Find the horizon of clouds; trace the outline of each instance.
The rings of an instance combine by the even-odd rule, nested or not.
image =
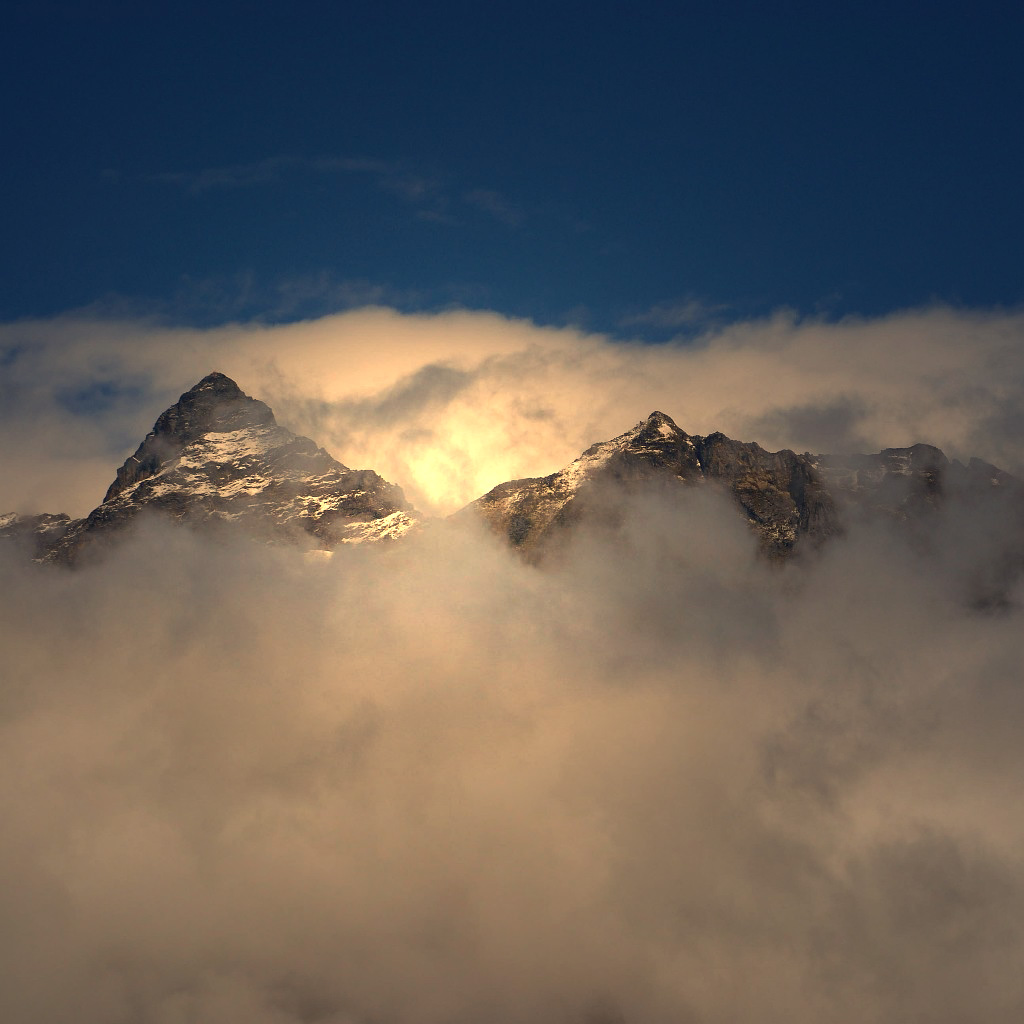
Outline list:
[[[569,463],[591,444],[621,434],[657,407],[690,433],[721,432],[774,450],[871,451],[923,442],[937,445],[951,458],[979,457],[1019,476],[1024,472],[1024,314],[1011,311],[957,310],[939,306],[873,318],[801,319],[790,313],[714,326],[697,336],[658,345],[619,340],[569,327],[545,327],[486,311],[450,310],[426,315],[373,306],[288,324],[233,323],[211,328],[176,327],[152,320],[69,315],[0,325],[0,355],[4,363],[0,428],[7,438],[0,488],[1,510],[86,512],[98,502],[116,468],[137,445],[160,412],[214,368],[232,376],[246,392],[269,403],[282,424],[317,441],[347,466],[377,469],[426,513],[452,512],[504,480],[550,473]]]

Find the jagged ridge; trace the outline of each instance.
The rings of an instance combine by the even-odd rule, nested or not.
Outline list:
[[[656,410],[631,430],[611,440],[593,445],[569,466],[546,477],[516,480],[498,485],[459,514],[477,514],[531,560],[540,560],[580,519],[607,514],[605,499],[609,490],[618,495],[657,482],[668,486],[713,483],[727,489],[757,534],[763,551],[772,558],[785,558],[802,543],[818,544],[840,531],[850,508],[900,519],[921,513],[936,506],[945,487],[981,488],[1020,486],[1010,475],[974,458],[966,468],[958,462],[950,463],[938,449],[925,445],[886,450],[876,455],[840,456],[801,454],[788,450],[769,452],[756,443],[736,441],[719,432],[705,436],[685,434],[666,414]]]
[[[756,443],[736,441],[719,432],[704,436],[686,434],[665,414],[657,410],[624,434],[592,446],[570,465],[545,477],[507,481],[469,505],[455,516],[479,515],[530,560],[539,560],[582,519],[608,517],[615,498],[654,485],[671,488],[709,484],[724,488],[743,512],[769,558],[785,558],[803,544],[817,545],[838,532],[857,514],[915,522],[937,510],[949,492],[978,498],[997,492],[1019,505],[1024,486],[1010,475],[976,458],[964,466],[928,444],[886,449],[876,454],[840,456],[769,452]],[[340,543],[402,536],[418,519],[399,488],[369,470],[350,470],[313,442],[278,425],[269,406],[244,394],[227,375],[211,372],[164,412],[131,457],[120,467],[101,504],[83,520],[70,521],[67,516],[0,517],[0,535],[33,543],[39,558],[73,563],[83,549],[116,534],[143,512],[158,512],[189,524],[236,523],[250,533],[330,547]]]
[[[221,373],[210,373],[161,415],[133,455],[120,467],[101,504],[84,519],[71,522],[44,554],[47,561],[75,562],[85,549],[120,532],[143,513],[158,513],[189,524],[205,526],[235,522],[250,534],[328,547],[341,543],[397,537],[414,525],[417,516],[400,489],[371,470],[350,470],[309,439],[278,425],[269,406],[244,394],[233,380]]]
[[[277,426],[274,415],[266,404],[244,394],[233,380],[220,372],[211,372],[179,398],[178,402],[160,415],[153,428],[136,450],[119,469],[103,500],[107,502],[134,484],[157,474],[164,465],[176,458],[185,446],[210,432],[226,432],[263,425]]]

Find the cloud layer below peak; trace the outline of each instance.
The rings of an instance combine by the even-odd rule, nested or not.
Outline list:
[[[906,1019],[1017,1024],[1024,1012],[1024,862],[1020,583],[987,613],[965,603],[968,583],[998,552],[1003,523],[948,508],[913,545],[883,525],[858,524],[802,565],[771,569],[755,556],[755,539],[718,493],[686,489],[625,506],[619,533],[581,529],[562,562],[544,573],[525,565],[471,522],[437,522],[398,546],[339,551],[328,561],[239,539],[219,542],[151,521],[99,563],[73,573],[27,566],[0,550],[0,802],[3,911],[0,915],[0,1018],[13,1023],[73,1019],[84,1024],[311,1024],[564,1024],[864,1024]],[[372,308],[288,327],[234,325],[208,330],[69,318],[2,328],[3,509],[24,500],[84,512],[162,409],[207,372],[219,368],[352,466],[371,466],[404,484],[423,508],[447,511],[506,477],[547,472],[660,407],[692,433],[719,429],[772,446],[869,449],[924,440],[1020,469],[1021,317],[933,310],[840,325],[777,319],[733,326],[690,345],[642,346],[475,313],[410,316]]]

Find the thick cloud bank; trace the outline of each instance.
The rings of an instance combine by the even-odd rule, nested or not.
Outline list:
[[[537,1024],[890,1024],[894,1022],[1017,1024],[1024,1016],[1024,688],[1020,583],[1007,590],[1003,541],[1020,528],[1013,508],[949,509],[913,534],[864,523],[801,564],[768,569],[734,509],[708,489],[629,507],[620,533],[581,533],[568,557],[538,572],[465,524],[438,524],[402,546],[337,552],[329,561],[253,544],[222,545],[152,522],[103,562],[78,572],[38,570],[2,551],[0,602],[0,1019],[11,1024]],[[870,450],[925,441],[1022,472],[1024,317],[934,310],[835,324],[778,319],[732,326],[689,344],[646,347],[469,312],[411,317],[378,308],[286,327],[233,326],[207,331],[75,318],[0,326],[0,510],[87,512],[162,409],[211,369],[222,370],[350,466],[376,468],[427,511],[450,511],[506,478],[550,472],[659,407],[690,432],[716,431],[794,450]]]
[[[754,541],[722,498],[701,490],[631,508],[620,535],[582,535],[569,557],[546,573],[525,566],[468,527],[438,526],[402,547],[339,551],[330,561],[254,545],[222,546],[152,523],[104,564],[72,573],[3,565],[0,716],[3,911],[0,915],[0,1018],[9,1022],[100,1024],[446,1024],[562,1022],[881,1024],[898,1020],[1016,1024],[1024,1012],[1024,770],[1021,612],[981,613],[965,608],[958,551],[905,544],[885,529],[854,532],[804,567],[771,570],[754,556]]]
[[[622,343],[570,329],[543,328],[490,313],[403,314],[375,308],[285,326],[234,325],[208,330],[175,329],[142,322],[68,318],[0,325],[0,471],[0,511],[63,511],[80,516],[96,505],[119,466],[165,407],[212,369],[228,373],[247,392],[269,403],[283,425],[314,438],[351,468],[372,468],[403,487],[423,512],[451,513],[505,479],[552,473],[591,444],[618,435],[658,408],[691,433],[722,432],[772,448],[833,452],[869,451],[924,442],[942,447],[951,458],[976,456],[1024,476],[1024,314],[937,309],[831,323],[786,317],[730,325],[693,341],[655,346]]]

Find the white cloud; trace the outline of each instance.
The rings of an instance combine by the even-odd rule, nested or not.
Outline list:
[[[991,618],[961,611],[950,566],[877,536],[855,534],[797,577],[760,566],[745,528],[709,493],[690,493],[681,504],[635,508],[616,544],[586,534],[559,571],[543,575],[517,562],[489,539],[441,527],[396,550],[343,551],[326,564],[257,545],[219,546],[152,524],[104,564],[75,574],[5,565],[0,620],[4,914],[0,915],[0,1014],[6,1022],[74,1019],[82,1023],[248,1020],[264,1023],[613,1021],[848,1024],[909,1018],[1013,1024],[1021,1017],[1024,889],[1021,726],[1019,612]]]
[[[861,526],[795,571],[762,566],[744,524],[713,493],[696,491],[627,508],[621,533],[584,532],[559,567],[538,573],[468,525],[441,524],[395,549],[343,550],[327,563],[250,543],[221,546],[153,522],[101,564],[71,574],[19,565],[4,551],[0,617],[0,874],[0,1018],[13,1023],[73,1019],[84,1024],[250,1021],[259,1024],[662,1022],[857,1024],[907,1019],[1016,1024],[1024,1010],[1024,860],[1020,597],[996,615],[964,608],[965,586],[998,555],[1008,523],[951,507],[919,546]],[[430,507],[453,508],[503,478],[549,471],[660,407],[687,429],[810,448],[930,442],[1020,469],[1021,316],[933,310],[834,324],[774,319],[731,326],[688,346],[643,347],[468,311],[417,317],[371,308],[285,327],[230,325],[209,331],[71,317],[0,328],[1,510],[24,503],[85,512],[160,411],[208,370],[221,369],[351,465],[377,467]]]
[[[313,437],[349,466],[373,468],[400,484],[425,511],[450,512],[504,479],[549,473],[571,461],[589,444],[619,434],[657,407],[691,433],[724,432],[736,438],[799,450],[873,450],[923,441],[940,446],[953,458],[977,455],[1012,472],[1024,472],[1019,410],[1024,407],[1024,316],[1014,313],[957,311],[940,308],[834,323],[795,320],[787,315],[725,326],[686,344],[630,345],[574,329],[543,328],[492,313],[459,311],[406,316],[385,308],[370,308],[279,327],[237,324],[207,330],[176,328],[144,321],[109,321],[69,317],[0,326],[0,346],[5,363],[0,423],[7,439],[0,476],[0,509],[34,507],[82,513],[95,504],[118,465],[166,406],[212,368],[228,373],[248,392],[269,401],[283,424]],[[136,389],[87,414],[67,408],[66,396],[105,382],[127,383]]]

